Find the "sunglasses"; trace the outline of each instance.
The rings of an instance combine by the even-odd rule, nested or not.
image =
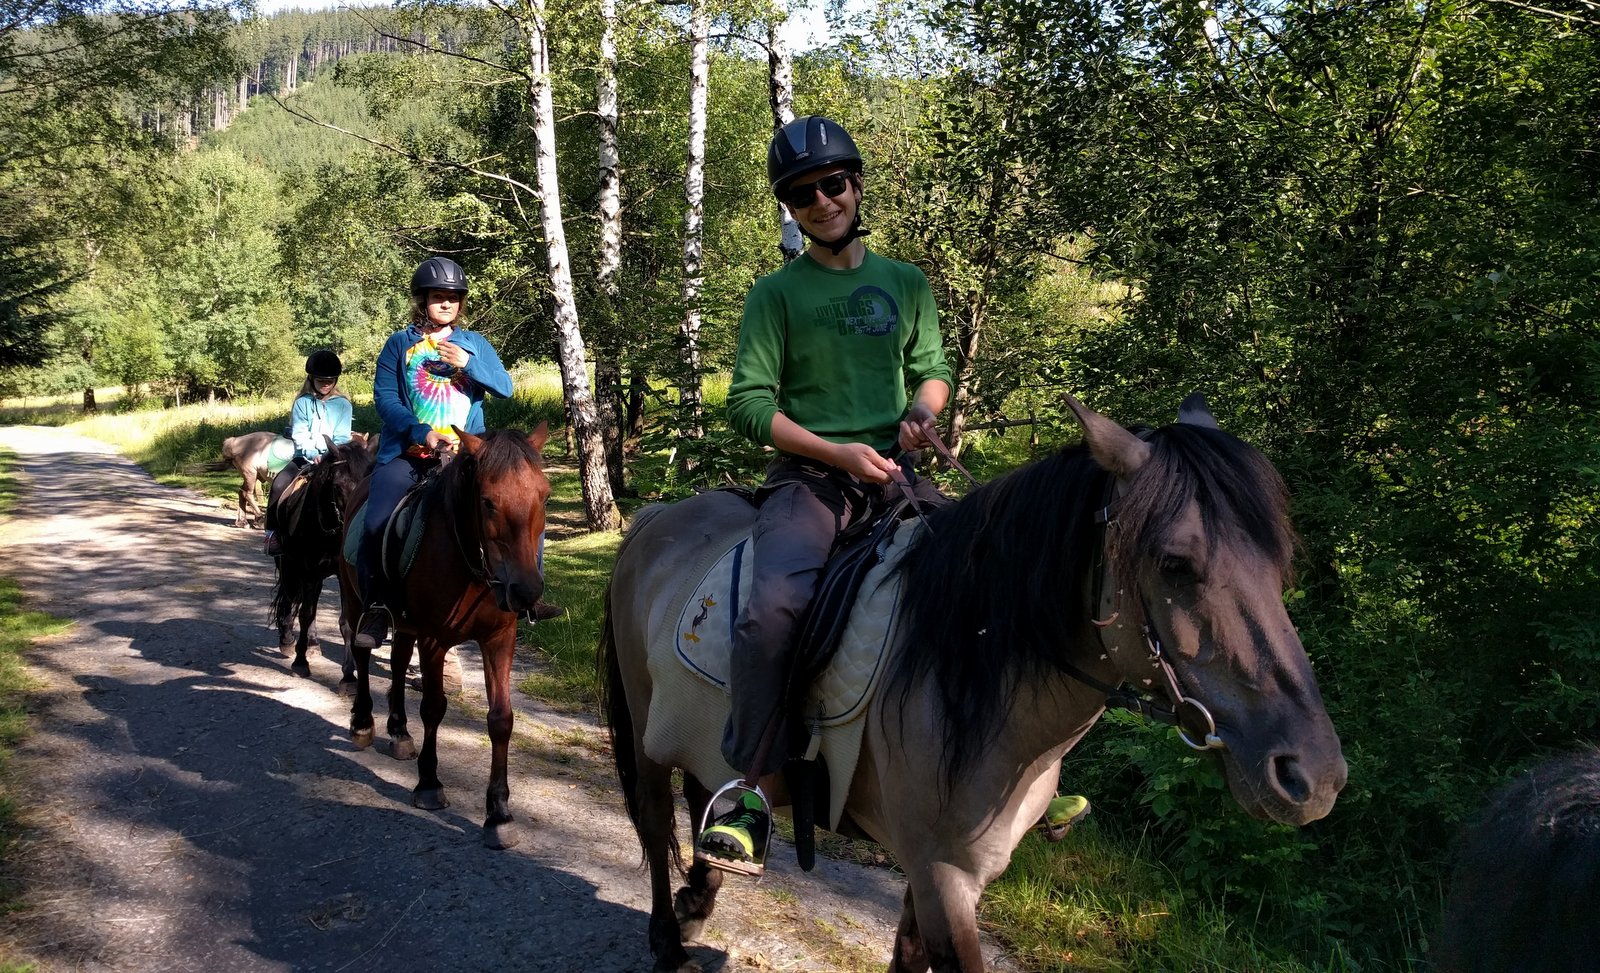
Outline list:
[[[844,171],[826,176],[813,182],[790,185],[779,194],[779,199],[791,209],[804,208],[813,205],[815,198],[814,193],[820,190],[828,199],[836,198],[843,194],[850,184],[850,175]]]

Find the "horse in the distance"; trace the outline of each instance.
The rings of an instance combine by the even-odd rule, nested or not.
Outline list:
[[[309,676],[308,648],[316,639],[314,625],[324,580],[337,573],[346,503],[370,474],[380,438],[374,435],[370,440],[362,437],[337,445],[328,439],[328,452],[300,475],[300,482],[286,489],[275,513],[282,553],[276,558],[277,578],[272,601],[272,617],[278,631],[280,652],[286,655],[293,649],[292,670],[303,676]],[[346,651],[341,689],[353,688],[355,682],[350,648],[353,633],[341,626]]]
[[[1110,701],[1162,711],[1192,747],[1216,750],[1235,800],[1256,817],[1300,825],[1328,814],[1348,772],[1303,647],[1283,604],[1294,544],[1283,481],[1261,453],[1220,429],[1200,396],[1189,397],[1176,423],[1137,435],[1071,400],[1086,440],[1002,477],[898,530],[913,532],[898,563],[898,603],[887,638],[883,681],[868,703],[838,829],[871,837],[891,851],[909,879],[891,971],[982,971],[975,910],[983,889],[1000,874],[1055,792],[1062,756],[1092,727]],[[657,971],[695,970],[684,945],[712,913],[723,874],[697,862],[674,897],[672,868],[679,857],[669,759],[659,759],[694,725],[693,752],[718,757],[722,716],[689,711],[657,693],[676,664],[670,640],[686,599],[683,577],[708,563],[705,544],[732,549],[754,521],[754,507],[731,492],[713,492],[638,513],[616,557],[601,644],[607,713],[619,778],[652,875],[649,939]],[[711,785],[680,766],[693,828],[703,819]],[[777,807],[790,803],[780,781],[762,780]],[[853,614],[851,631],[868,624]]]
[[[235,527],[260,528],[264,520],[264,512],[258,498],[258,484],[270,484],[273,471],[269,469],[271,458],[275,452],[283,456],[284,463],[294,454],[292,441],[272,431],[258,431],[227,438],[222,443],[221,458],[203,464],[202,469],[213,473],[234,469],[242,476],[242,482],[238,495]],[[277,467],[281,470],[283,463],[278,462]]]
[[[508,803],[507,757],[513,725],[510,690],[518,616],[531,608],[544,591],[537,555],[550,488],[539,455],[549,433],[544,422],[530,436],[514,430],[496,430],[481,438],[456,430],[462,442],[455,456],[415,490],[417,515],[425,518],[415,556],[402,580],[390,580],[390,590],[403,595],[389,606],[394,615],[388,700],[391,753],[398,759],[417,758],[419,779],[412,796],[415,807],[436,811],[449,805],[438,773],[437,730],[448,706],[442,678],[446,651],[469,640],[480,647],[488,705],[487,723],[492,753],[482,842],[490,848],[510,848],[520,841]],[[354,651],[357,683],[350,732],[357,747],[369,747],[375,737],[369,677],[371,652],[357,647]],[[424,741],[419,755],[407,729],[404,676],[415,644],[420,656]],[[356,632],[364,607],[354,566],[341,557],[342,627]],[[365,484],[351,500],[345,528],[347,536],[359,528],[350,519],[365,505]]]

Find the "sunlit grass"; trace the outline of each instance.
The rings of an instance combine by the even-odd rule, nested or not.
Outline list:
[[[545,560],[547,586],[546,599],[567,609],[566,616],[537,624],[530,640],[548,660],[548,668],[526,678],[519,687],[524,693],[563,706],[593,710],[600,691],[594,658],[604,610],[604,593],[621,536],[620,532],[580,534],[547,540]]]

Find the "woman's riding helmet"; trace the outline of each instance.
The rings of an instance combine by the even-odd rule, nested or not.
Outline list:
[[[305,368],[306,374],[313,378],[330,378],[337,379],[342,373],[342,361],[332,350],[320,349],[315,351],[306,359]]]
[[[796,118],[779,129],[770,143],[767,166],[769,185],[775,195],[792,179],[808,171],[831,165],[841,165],[859,174],[863,169],[863,159],[853,139],[837,122],[820,115],[809,115]]]
[[[428,291],[437,290],[465,294],[468,290],[467,278],[462,268],[452,260],[442,257],[431,257],[419,264],[413,274],[411,281],[411,294],[416,295],[425,295]]]

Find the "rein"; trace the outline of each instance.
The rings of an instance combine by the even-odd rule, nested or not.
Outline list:
[[[483,545],[483,533],[481,521],[475,509],[473,519],[475,540],[471,553],[463,537],[460,512],[457,508],[465,493],[460,482],[469,477],[475,478],[476,465],[474,461],[471,468],[461,467],[456,475],[457,482],[451,484],[448,501],[445,505],[446,514],[457,549],[472,578],[492,591],[497,584],[504,584],[492,578],[486,550]],[[449,465],[455,461],[445,460],[441,465],[441,474],[445,465]],[[478,556],[474,561],[473,552]]]

